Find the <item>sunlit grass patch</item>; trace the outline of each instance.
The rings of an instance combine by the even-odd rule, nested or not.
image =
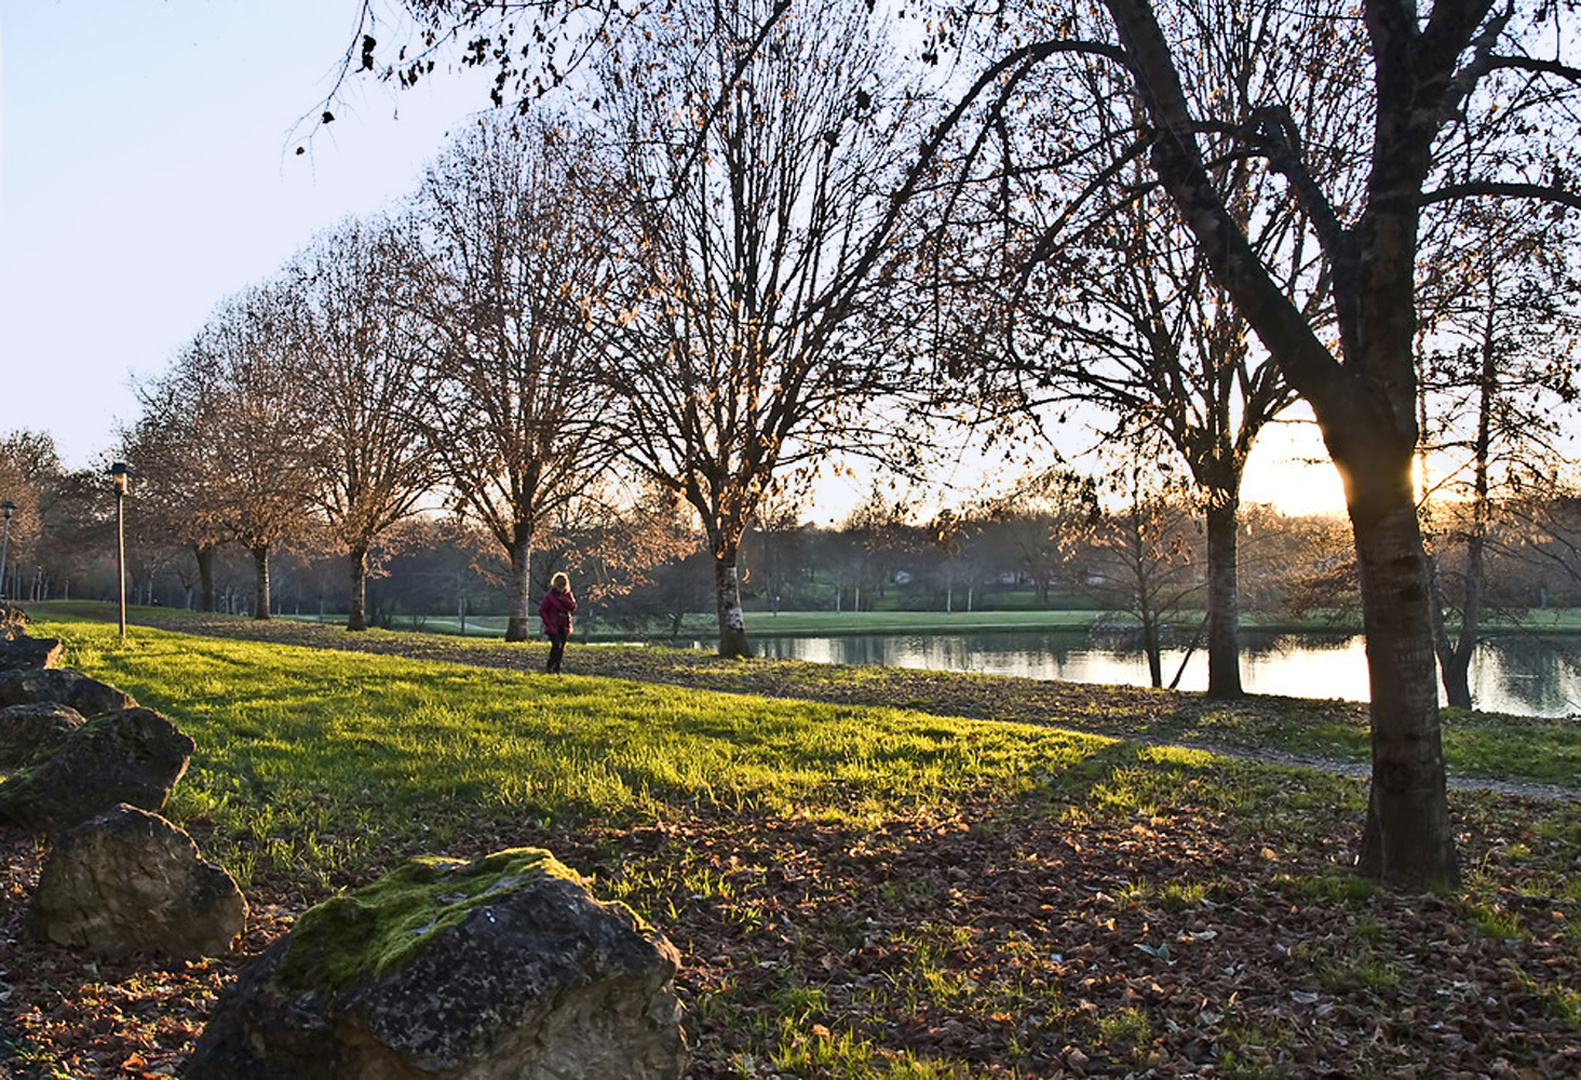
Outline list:
[[[1570,720],[1515,717],[1446,710],[1441,728],[1446,763],[1451,774],[1499,778],[1517,778],[1531,782],[1573,786],[1581,780],[1581,726]]]
[[[519,672],[357,653],[175,635],[143,629],[125,649],[110,643],[113,628],[71,625],[73,660],[169,715],[199,743],[188,779],[172,804],[172,813],[209,824],[223,851],[227,840],[251,846],[251,870],[292,867],[318,877],[347,868],[349,858],[374,835],[412,849],[447,841],[479,812],[506,829],[511,821],[644,820],[680,805],[811,813],[842,822],[873,821],[906,806],[951,801],[989,784],[1009,797],[1080,762],[1107,741],[1071,733],[930,716],[885,707],[855,707],[719,694],[711,691],[570,676],[553,680]]]
[[[1519,917],[1512,912],[1495,904],[1477,901],[1473,901],[1468,910],[1474,925],[1483,935],[1498,940],[1515,940],[1521,938],[1524,933]]]
[[[1099,1017],[1097,1021],[1098,1029],[1106,1040],[1123,1046],[1142,1046],[1151,1041],[1153,1034],[1151,1024],[1146,1015],[1133,1008],[1130,1008]]]
[[[1376,882],[1339,867],[1327,866],[1317,873],[1297,876],[1281,871],[1275,873],[1271,879],[1272,884],[1287,889],[1305,901],[1333,905],[1355,904],[1369,900],[1379,895],[1380,887]]]

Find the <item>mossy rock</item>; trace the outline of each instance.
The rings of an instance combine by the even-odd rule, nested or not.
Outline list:
[[[287,994],[312,989],[336,995],[361,976],[382,977],[399,968],[439,934],[458,924],[472,911],[532,881],[553,877],[580,883],[579,876],[543,849],[517,848],[498,852],[472,862],[440,857],[416,857],[382,879],[354,893],[337,897],[309,909],[295,924],[274,973],[276,985]]]
[[[684,1075],[687,1058],[673,982],[679,954],[624,905],[598,903],[573,872],[540,848],[505,850],[472,862],[442,858],[413,859],[370,886],[309,909],[289,935],[265,953],[221,1000],[186,1069],[188,1080],[292,1077],[298,1080],[358,1080],[389,1077],[465,1080],[576,1076],[666,1080]]]
[[[56,701],[0,707],[0,777],[22,770],[50,756],[64,744],[69,736],[84,724],[84,718],[75,710]]]

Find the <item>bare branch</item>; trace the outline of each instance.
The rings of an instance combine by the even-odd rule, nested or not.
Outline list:
[[[1561,205],[1575,209],[1581,209],[1581,193],[1549,185],[1514,182],[1484,181],[1474,181],[1447,185],[1430,192],[1424,192],[1421,197],[1422,204],[1426,205],[1470,197],[1527,198]]]

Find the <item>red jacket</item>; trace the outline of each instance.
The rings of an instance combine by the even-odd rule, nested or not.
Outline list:
[[[539,605],[539,613],[545,636],[553,637],[559,634],[569,634],[571,630],[571,614],[577,610],[576,600],[569,590],[550,589],[545,595]]]

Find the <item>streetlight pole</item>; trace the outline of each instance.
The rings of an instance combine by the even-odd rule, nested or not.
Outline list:
[[[124,462],[115,462],[109,469],[114,481],[116,493],[117,555],[119,607],[119,632],[122,642],[126,636],[125,546],[124,541],[124,502],[127,491],[128,469]]]
[[[3,531],[0,531],[0,598],[4,598],[8,550],[9,524],[13,513],[17,508],[15,503],[8,499],[0,503],[0,513],[3,513]]]

